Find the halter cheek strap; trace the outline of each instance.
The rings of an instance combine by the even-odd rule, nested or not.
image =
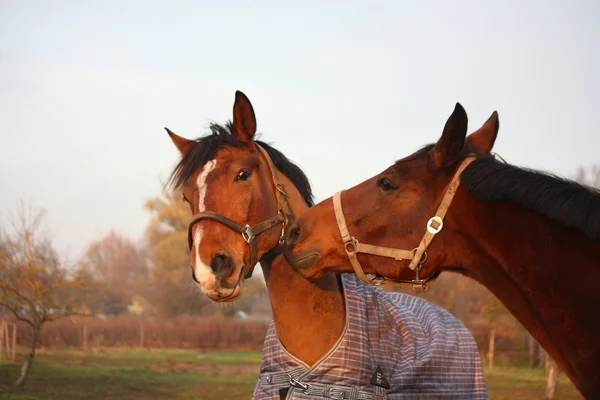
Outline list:
[[[278,242],[275,247],[284,243],[285,237],[285,229],[288,223],[294,216],[287,199],[287,195],[282,184],[278,178],[275,167],[268,153],[259,145],[255,144],[257,149],[262,155],[268,166],[273,184],[274,185],[278,211],[276,215],[266,220],[251,227],[248,223],[244,226],[220,214],[210,211],[205,211],[194,215],[188,227],[188,241],[189,249],[192,250],[193,240],[193,229],[195,224],[203,220],[210,220],[218,222],[236,232],[241,234],[243,238],[250,247],[251,253],[249,262],[246,266],[247,273],[245,278],[251,278],[255,264],[259,261],[258,254],[259,250],[255,240],[258,235],[282,223],[282,228]]]
[[[356,238],[350,235],[343,212],[341,200],[341,192],[337,192],[333,197],[334,211],[346,253],[353,268],[358,278],[371,285],[411,286],[415,292],[424,292],[437,279],[439,272],[425,279],[419,277],[420,268],[427,259],[427,249],[436,234],[442,230],[444,218],[460,183],[460,174],[476,157],[469,157],[464,160],[455,173],[447,188],[444,196],[435,214],[426,224],[426,231],[418,247],[412,250],[397,249],[360,243]],[[415,272],[416,276],[414,280],[397,280],[386,278],[377,274],[373,279],[369,279],[364,272],[357,256],[358,253],[363,253],[401,260],[411,260],[409,268]]]

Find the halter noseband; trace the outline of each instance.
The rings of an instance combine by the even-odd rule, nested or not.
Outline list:
[[[427,278],[421,280],[419,273],[422,265],[427,259],[427,249],[435,235],[443,229],[443,220],[460,183],[459,178],[464,169],[476,158],[467,156],[458,168],[448,186],[434,217],[430,218],[426,225],[426,231],[418,247],[412,250],[404,250],[360,243],[356,238],[351,236],[347,227],[341,203],[341,191],[336,193],[333,197],[333,202],[336,219],[348,258],[358,278],[367,283],[374,286],[388,285],[399,286],[411,286],[413,291],[421,293],[427,291],[429,287],[439,276],[439,271]],[[367,278],[357,257],[358,252],[402,260],[412,260],[408,267],[416,273],[415,279],[409,280],[396,280],[387,278],[377,274],[371,279]]]
[[[282,223],[281,233],[277,244],[278,246],[284,243],[285,239],[285,229],[290,219],[293,218],[293,213],[287,199],[287,195],[283,188],[283,184],[279,181],[274,164],[266,151],[259,145],[255,143],[256,148],[265,160],[268,166],[274,186],[278,210],[276,215],[251,227],[248,223],[244,226],[220,214],[210,211],[206,211],[195,214],[188,227],[188,239],[189,249],[192,250],[193,240],[193,228],[195,224],[203,220],[210,220],[218,222],[236,232],[241,234],[246,243],[250,245],[251,251],[250,263],[247,266],[248,271],[244,279],[251,278],[256,263],[258,262],[258,248],[255,240],[258,235]]]

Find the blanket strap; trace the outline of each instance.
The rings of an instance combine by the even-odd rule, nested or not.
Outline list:
[[[289,372],[283,372],[270,374],[266,374],[260,377],[260,386],[271,386],[290,387],[292,392],[297,391],[310,396],[334,400],[388,400],[383,388],[375,387],[376,393],[360,390],[356,387],[350,387],[330,385],[324,385],[316,383],[309,383],[301,381],[299,377],[305,372],[301,369],[296,369]]]

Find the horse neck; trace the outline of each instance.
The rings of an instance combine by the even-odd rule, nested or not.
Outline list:
[[[595,382],[600,374],[600,324],[592,307],[600,303],[600,291],[597,286],[600,281],[600,269],[597,264],[600,257],[600,243],[587,237],[580,231],[564,227],[540,215],[505,202],[479,202],[461,188],[449,212],[446,226],[456,226],[460,243],[449,244],[470,251],[456,251],[447,265],[461,265],[465,273],[480,282],[496,295],[519,321],[558,363],[580,389],[585,382]],[[596,384],[595,390],[600,390],[600,385]]]
[[[271,263],[261,262],[272,307],[274,322],[278,338],[287,351],[308,365],[312,365],[320,359],[335,345],[343,330],[345,323],[345,311],[342,285],[338,277],[331,273],[312,283],[296,273],[286,261],[284,255],[280,254],[275,257]],[[281,179],[288,194],[290,206],[297,217],[308,208],[301,196],[289,180],[281,174]]]

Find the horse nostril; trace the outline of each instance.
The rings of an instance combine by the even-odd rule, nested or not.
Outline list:
[[[287,234],[287,238],[286,240],[288,244],[288,245],[292,246],[297,242],[300,237],[301,231],[300,225],[296,222],[296,223],[292,224],[289,229]]]
[[[218,252],[213,258],[211,262],[211,268],[213,272],[218,279],[222,279],[227,277],[231,274],[233,267],[233,261],[231,257],[227,253],[223,252]]]

